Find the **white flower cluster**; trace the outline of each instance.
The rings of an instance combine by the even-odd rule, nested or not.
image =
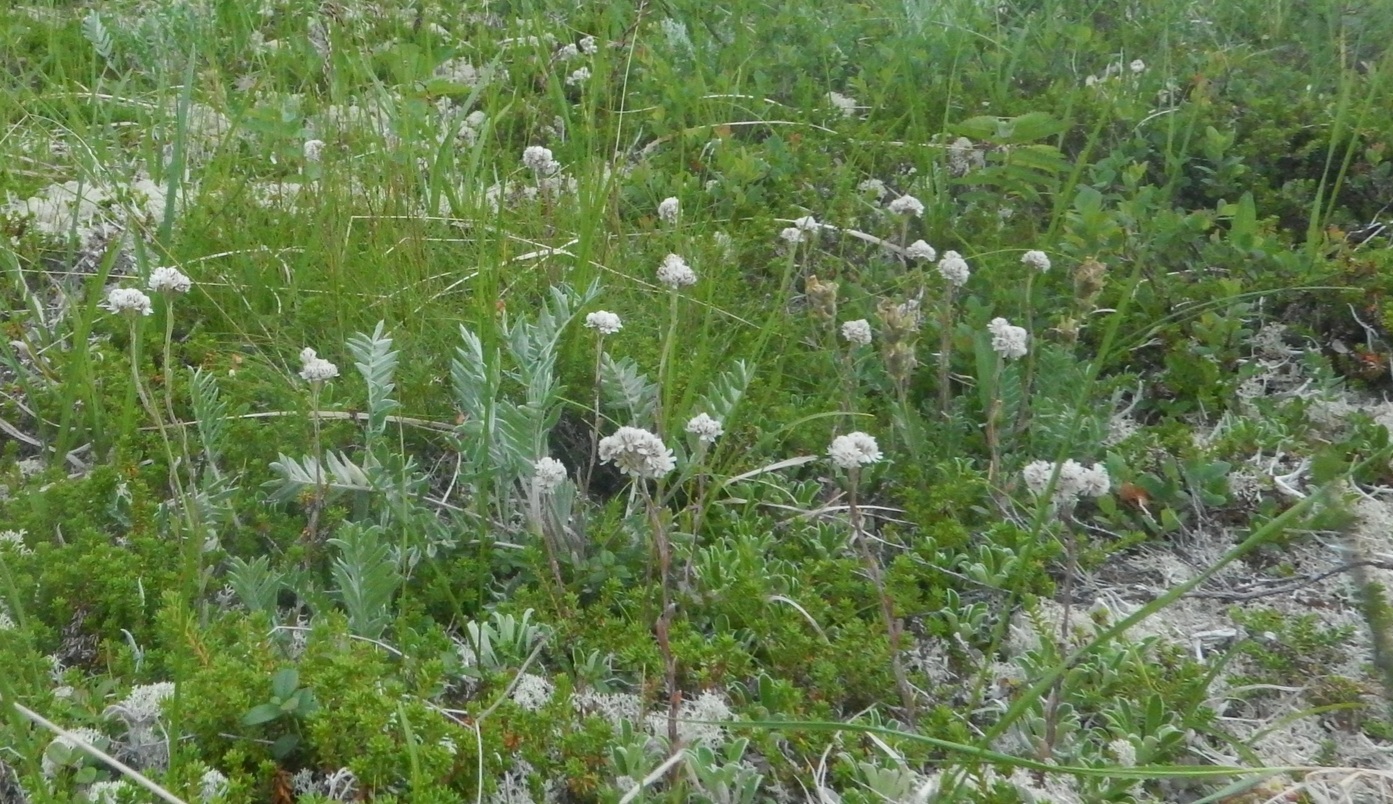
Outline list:
[[[987,327],[992,335],[992,349],[1007,360],[1013,360],[1024,356],[1028,351],[1027,346],[1028,334],[1024,328],[1011,325],[1006,319],[998,317],[993,319]]]
[[[905,194],[899,197],[890,202],[888,206],[889,210],[893,213],[910,217],[918,217],[922,215],[925,209],[923,203],[914,196]]]
[[[569,86],[575,86],[583,84],[591,78],[591,71],[589,67],[585,66],[581,66],[572,72],[565,80],[565,84]]]
[[[126,314],[151,315],[153,311],[150,298],[142,291],[132,288],[116,288],[111,290],[104,305],[106,309],[113,313]]]
[[[158,267],[152,271],[148,284],[148,288],[152,293],[183,294],[188,292],[191,288],[191,279],[176,268],[170,267]]]
[[[874,178],[869,178],[860,182],[857,187],[857,191],[861,194],[873,196],[876,201],[881,200],[888,192],[888,188],[882,180]]]
[[[722,423],[704,412],[690,418],[685,428],[686,432],[696,435],[702,444],[712,444],[724,433]]]
[[[551,457],[544,457],[537,460],[534,465],[534,480],[539,491],[544,494],[554,492],[566,480],[567,474],[566,467],[561,461]]]
[[[940,274],[947,282],[955,287],[961,287],[966,284],[970,275],[969,266],[963,257],[957,252],[952,249],[944,253],[938,263],[937,268]]]
[[[872,340],[872,329],[867,319],[858,319],[842,323],[841,331],[842,337],[851,344],[858,346],[865,346],[870,344]]]
[[[793,222],[793,226],[785,228],[780,232],[780,238],[795,246],[808,238],[809,234],[814,234],[823,227],[811,214],[797,218]]]
[[[618,332],[622,327],[622,321],[618,315],[607,311],[597,311],[587,315],[585,321],[585,327],[597,330],[602,335],[609,335]]]
[[[1097,462],[1088,468],[1070,458],[1060,465],[1053,500],[1062,505],[1068,505],[1080,497],[1101,497],[1111,489],[1111,480],[1105,468]],[[1022,469],[1022,477],[1029,491],[1037,497],[1043,494],[1055,469],[1055,463],[1037,459]]]
[[[307,347],[299,354],[303,365],[299,375],[305,380],[312,383],[321,383],[338,376],[339,371],[336,365],[331,362],[318,357],[315,350]]]
[[[669,254],[663,261],[658,270],[657,276],[660,283],[674,290],[693,285],[697,280],[697,275],[688,265],[684,259],[676,254]]]
[[[468,113],[459,123],[454,136],[467,147],[472,147],[477,143],[479,135],[488,119],[486,113],[477,109]]]
[[[924,240],[920,239],[911,244],[905,249],[905,253],[909,258],[926,262],[932,262],[937,259],[937,253],[935,249]]]
[[[880,461],[883,457],[875,438],[866,433],[857,431],[846,435],[841,435],[834,438],[829,448],[828,453],[834,465],[843,469],[854,469]]]
[[[523,152],[523,164],[539,177],[552,175],[560,169],[560,164],[554,158],[551,150],[541,146],[528,146]]]
[[[985,153],[977,148],[971,140],[965,137],[960,137],[948,146],[948,166],[950,174],[954,176],[963,176],[985,166]]]
[[[644,429],[625,425],[613,434],[600,440],[598,447],[600,461],[607,463],[614,463],[621,473],[635,477],[657,479],[671,472],[676,466],[675,458],[671,449],[667,448],[659,437]]]
[[[1041,273],[1047,272],[1051,267],[1051,262],[1048,256],[1045,252],[1038,250],[1029,250],[1021,257],[1021,263]]]
[[[302,148],[304,160],[308,163],[317,163],[321,161],[323,151],[326,145],[324,141],[319,139],[309,139],[304,142]]]
[[[668,197],[658,204],[657,211],[658,217],[664,223],[668,225],[677,225],[681,211],[679,198],[673,197]]]

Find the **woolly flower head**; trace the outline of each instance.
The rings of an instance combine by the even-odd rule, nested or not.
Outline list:
[[[659,478],[674,470],[676,463],[672,450],[666,447],[658,436],[644,429],[625,425],[613,434],[600,440],[598,447],[600,461],[607,463],[614,463],[621,473],[635,477],[648,478]]]
[[[780,231],[780,238],[793,245],[801,243],[805,238],[805,232],[797,227],[786,227]]]
[[[668,197],[658,204],[657,211],[658,217],[665,223],[669,225],[674,225],[678,222],[680,215],[680,202],[678,198],[674,197]]]
[[[882,180],[874,178],[870,178],[862,181],[858,184],[857,189],[860,193],[873,196],[877,200],[881,199],[887,194],[888,189]]]
[[[151,299],[143,292],[133,288],[114,288],[109,294],[104,306],[110,311],[117,314],[152,315]]]
[[[325,141],[317,139],[309,139],[303,143],[303,155],[306,162],[312,163],[316,163],[320,161],[325,147]]]
[[[702,444],[710,444],[715,442],[724,432],[722,423],[704,412],[695,416],[688,421],[685,428],[686,432],[696,435]]]
[[[551,150],[541,146],[528,146],[523,153],[523,164],[539,176],[548,176],[558,171],[560,166],[554,158]]]
[[[1021,257],[1021,263],[1041,273],[1047,272],[1051,266],[1051,262],[1048,256],[1045,252],[1038,250],[1029,250]]]
[[[970,275],[969,266],[963,257],[957,252],[952,249],[944,253],[936,266],[940,274],[947,282],[955,287],[961,287],[965,285]]]
[[[318,357],[314,349],[306,347],[300,354],[302,365],[300,376],[305,380],[312,383],[319,383],[337,377],[339,373],[337,366],[331,362]]]
[[[905,250],[905,255],[912,259],[928,262],[934,261],[937,257],[937,253],[935,249],[924,240],[920,239],[908,246]]]
[[[609,335],[618,332],[622,327],[622,321],[618,315],[607,311],[598,311],[586,315],[585,326],[596,330],[602,335]]]
[[[1146,70],[1146,65],[1144,61],[1140,59],[1136,59],[1129,63],[1129,68],[1133,74],[1140,74]]]
[[[870,344],[872,340],[872,329],[866,318],[843,322],[841,329],[842,338],[856,346],[865,346]]]
[[[1042,251],[1033,248],[1021,255],[1021,264],[1028,268],[1032,268],[1044,274],[1049,269],[1049,255]]]
[[[1011,325],[1006,319],[998,317],[991,321],[988,328],[992,336],[992,349],[1007,360],[1013,360],[1024,356],[1027,352],[1027,331],[1023,328]]]
[[[669,254],[663,261],[657,272],[658,280],[664,285],[674,290],[693,285],[697,280],[697,275],[688,265],[684,259],[676,254]]]
[[[561,486],[567,476],[566,466],[559,460],[549,457],[544,457],[537,460],[534,465],[534,477],[538,490],[542,493],[551,493]]]
[[[924,205],[920,200],[913,196],[905,194],[899,197],[890,202],[888,207],[891,212],[909,217],[918,217],[922,215],[925,209]]]
[[[180,294],[187,293],[191,288],[191,279],[174,267],[158,267],[152,271],[148,284],[148,289],[152,292],[159,293]]]
[[[836,467],[846,469],[853,469],[879,462],[883,456],[874,437],[860,431],[834,437],[828,451],[829,456]]]

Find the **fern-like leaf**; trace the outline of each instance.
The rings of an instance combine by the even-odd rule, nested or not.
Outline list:
[[[110,32],[104,24],[99,14],[95,11],[90,11],[81,24],[81,30],[84,36],[93,47],[96,53],[105,61],[110,61],[114,50],[114,43]]]
[[[269,466],[280,477],[280,482],[272,481],[268,485],[273,486],[272,499],[277,502],[284,502],[294,498],[307,490],[323,487],[331,493],[341,493],[347,491],[370,492],[376,490],[377,486],[364,467],[360,467],[341,453],[327,452],[322,463],[313,456],[306,456],[300,461],[283,454]]]
[[[355,365],[364,379],[367,387],[369,420],[365,441],[369,452],[373,450],[375,443],[385,430],[387,416],[400,406],[391,395],[395,387],[394,373],[398,363],[399,351],[392,349],[393,340],[385,335],[385,323],[379,321],[371,335],[357,333],[348,339],[347,346],[355,361]]]
[[[226,441],[228,408],[226,403],[221,397],[217,381],[213,374],[200,369],[193,370],[190,386],[191,403],[205,459],[210,464],[219,463]]]
[[[335,586],[333,592],[343,603],[348,614],[350,630],[357,635],[374,639],[380,637],[392,619],[391,600],[404,580],[391,556],[389,547],[382,538],[383,532],[380,527],[351,523],[343,526],[329,544],[338,548],[341,554],[335,558],[331,571]]]
[[[723,423],[728,422],[752,381],[754,373],[749,364],[742,360],[737,360],[732,367],[720,374],[710,385],[706,393],[701,399],[701,406],[697,412],[705,412],[713,418]]]
[[[616,361],[607,353],[602,356],[601,369],[601,388],[607,403],[614,407],[619,407],[628,411],[631,423],[637,426],[648,426],[658,402],[658,386],[639,370],[635,361],[627,357]]]

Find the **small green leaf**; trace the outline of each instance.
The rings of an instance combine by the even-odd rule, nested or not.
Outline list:
[[[287,733],[278,738],[271,746],[271,754],[277,759],[283,759],[293,752],[300,742],[300,735],[292,733]]]
[[[272,695],[282,700],[290,698],[295,692],[298,686],[298,672],[297,668],[289,667],[279,671],[272,677]]]
[[[283,712],[280,706],[268,703],[255,706],[243,716],[242,723],[246,726],[255,726],[275,720],[282,716]]]

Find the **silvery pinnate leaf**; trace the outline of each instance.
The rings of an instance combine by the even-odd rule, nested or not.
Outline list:
[[[723,423],[728,421],[742,398],[753,378],[753,369],[743,360],[737,360],[730,368],[724,371],[712,382],[697,409],[705,412],[715,420]]]
[[[607,353],[602,356],[600,381],[605,400],[610,406],[622,408],[629,412],[629,420],[637,426],[650,423],[658,401],[658,386],[642,373],[633,359],[626,356],[616,361]]]
[[[369,421],[367,434],[368,448],[372,448],[374,440],[383,433],[388,415],[400,406],[391,396],[395,386],[393,379],[399,352],[392,349],[393,340],[385,335],[385,323],[379,320],[372,335],[357,333],[348,339],[347,346],[355,362],[356,367],[365,379],[368,396],[368,409]]]

